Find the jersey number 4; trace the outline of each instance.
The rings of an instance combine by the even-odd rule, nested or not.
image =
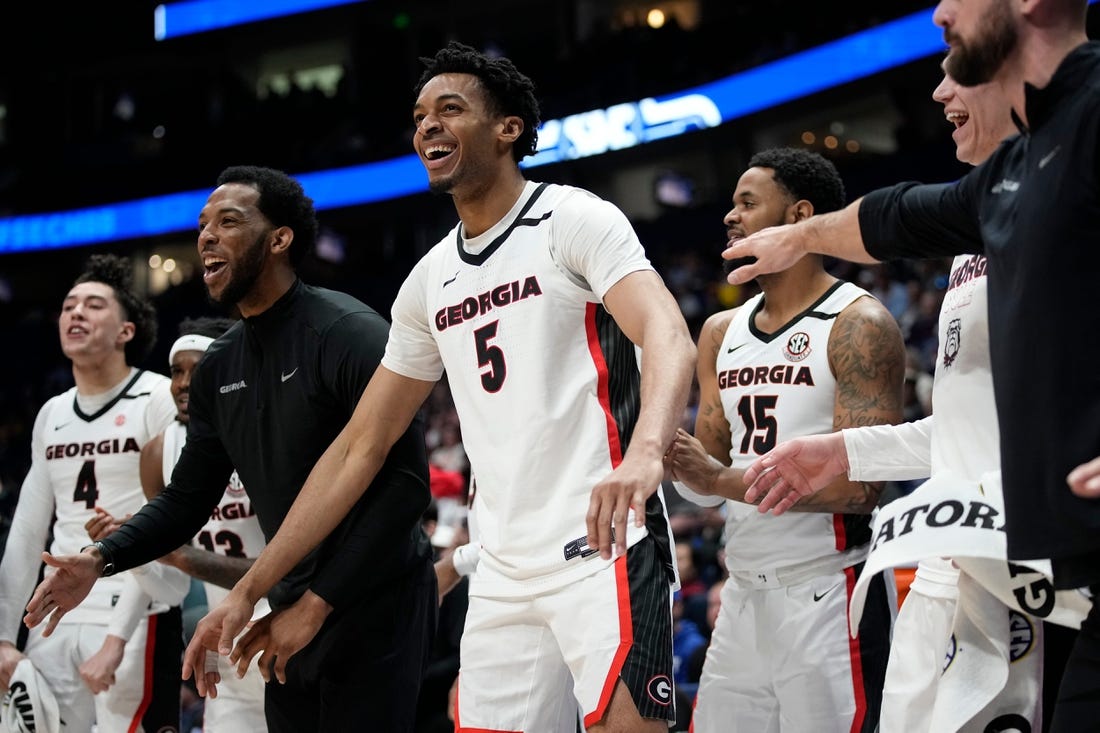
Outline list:
[[[77,481],[73,496],[73,502],[84,502],[87,509],[94,509],[98,498],[97,481],[95,475],[95,460],[89,460],[84,462],[77,477]]]
[[[737,411],[744,425],[744,437],[739,448],[742,454],[748,454],[751,448],[759,456],[777,446],[777,420],[772,413],[775,409],[778,399],[777,395],[746,395],[738,402]]]

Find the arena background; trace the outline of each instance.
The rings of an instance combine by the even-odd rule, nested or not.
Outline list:
[[[103,251],[126,254],[159,310],[162,336],[146,367],[166,373],[166,353],[182,317],[218,313],[205,300],[194,243],[194,207],[175,231],[88,243],[66,240],[77,212],[183,192],[205,193],[226,164],[262,164],[298,175],[398,159],[410,153],[412,87],[421,72],[418,60],[452,38],[509,57],[536,82],[546,121],[574,117],[574,147],[558,149],[564,159],[529,168],[529,177],[583,186],[619,204],[631,217],[656,266],[676,293],[693,330],[714,310],[735,304],[746,294],[724,284],[718,254],[726,242],[721,221],[737,178],[753,151],[776,145],[806,146],[834,160],[852,197],[897,180],[950,181],[966,169],[955,160],[949,127],[930,93],[941,77],[939,31],[931,26],[931,3],[912,0],[742,3],[729,0],[425,0],[346,0],[334,6],[157,40],[155,18],[169,19],[188,2],[173,3],[162,16],[151,2],[7,5],[4,43],[0,45],[0,336],[5,344],[0,362],[0,515],[7,526],[28,461],[30,428],[41,402],[72,384],[55,332],[60,302],[88,255]],[[801,73],[775,65],[810,50],[916,16],[933,42],[915,59],[845,81],[839,75],[819,91],[776,103],[744,99],[751,111],[715,125],[689,122],[680,133],[624,148],[593,126],[621,104],[639,118],[611,131],[645,133],[639,100],[673,98],[685,91],[765,69],[752,96],[783,98],[786,85],[799,86]],[[306,280],[352,293],[384,313],[408,269],[456,220],[450,200],[420,191],[363,204],[334,205],[322,211],[323,246],[300,270]],[[945,262],[870,268],[833,264],[837,272],[874,288],[897,316],[913,351],[914,382],[930,369]],[[866,35],[872,53],[888,56],[915,33]],[[210,17],[226,20],[234,3],[221,3]],[[242,8],[278,8],[286,2],[244,3]],[[428,408],[449,415],[445,394]],[[581,156],[585,142],[609,152]],[[1097,13],[1090,9],[1090,37],[1096,37]],[[909,416],[922,415],[916,396]]]

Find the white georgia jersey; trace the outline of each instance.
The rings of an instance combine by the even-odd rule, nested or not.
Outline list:
[[[192,546],[229,557],[257,558],[267,544],[251,502],[236,471],[231,474],[221,501],[213,510],[210,518],[192,541]],[[186,441],[187,429],[185,424],[176,421],[163,432],[162,468],[165,485],[171,481],[171,474]],[[228,590],[212,583],[203,582],[208,604],[211,609],[221,602],[229,594]],[[261,598],[257,605],[256,615],[265,615],[269,610],[266,598]]]
[[[0,569],[0,638],[14,640],[25,606],[33,590],[54,515],[53,539],[48,550],[55,555],[73,555],[91,542],[84,524],[95,515],[94,507],[101,507],[118,519],[137,512],[145,502],[139,475],[140,452],[143,446],[173,421],[176,412],[166,376],[134,369],[120,389],[105,396],[81,397],[78,405],[76,387],[48,400],[38,413],[32,433],[32,466],[24,482]],[[98,580],[85,600],[62,618],[61,623],[108,623],[123,586],[127,572]],[[81,409],[92,403],[95,409]]]
[[[481,542],[481,560],[475,579],[476,593],[508,594],[558,587],[607,565],[586,543],[586,515],[593,486],[608,475],[621,460],[639,411],[639,354],[601,305],[604,293],[629,273],[653,270],[626,216],[610,203],[575,187],[528,182],[515,206],[496,225],[476,238],[465,238],[460,222],[417,264],[399,292],[392,310],[392,325],[383,366],[414,379],[436,381],[445,369],[462,426],[463,440],[479,488],[473,512]],[[649,507],[650,528],[667,534],[667,521],[658,491]],[[627,540],[629,546],[645,535],[646,528],[635,528],[630,519]]]
[[[742,469],[786,439],[833,431],[836,384],[828,359],[829,336],[838,314],[856,299],[873,295],[849,282],[838,282],[803,312],[773,334],[765,334],[756,328],[753,317],[763,305],[763,294],[758,294],[740,307],[727,328],[716,362],[719,392],[731,432],[731,466]],[[730,571],[788,568],[827,557],[865,544],[869,538],[869,515],[788,512],[780,516],[759,513],[756,507],[742,502],[727,501],[725,558]]]
[[[939,317],[939,342],[932,395],[934,426],[931,435],[932,475],[946,469],[969,480],[977,480],[986,472],[997,470],[1000,466],[998,422],[993,390],[989,346],[986,259],[984,255],[967,255],[954,258]]]

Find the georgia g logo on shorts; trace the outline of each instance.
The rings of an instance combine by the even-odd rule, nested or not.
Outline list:
[[[655,676],[649,680],[646,687],[647,693],[652,700],[661,705],[667,705],[671,704],[673,697],[672,693],[673,689],[671,679],[666,675],[661,674]]]

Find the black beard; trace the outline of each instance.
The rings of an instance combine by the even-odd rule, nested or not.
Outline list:
[[[749,256],[728,260],[723,260],[723,271],[727,276],[734,270],[740,267],[753,264],[757,262],[757,257],[753,256]]]
[[[944,70],[960,85],[970,87],[990,82],[995,76],[1007,58],[1015,49],[1018,43],[1018,33],[1007,12],[999,7],[990,16],[989,24],[981,35],[968,44],[954,36],[955,44],[943,63]]]
[[[234,266],[230,281],[226,285],[218,299],[211,295],[209,299],[222,306],[234,306],[247,296],[255,285],[263,269],[266,252],[264,241],[267,236],[266,232],[257,237],[256,241],[245,252],[242,257]]]
[[[453,177],[449,176],[444,178],[434,180],[429,182],[429,191],[434,194],[451,194],[454,183]]]

